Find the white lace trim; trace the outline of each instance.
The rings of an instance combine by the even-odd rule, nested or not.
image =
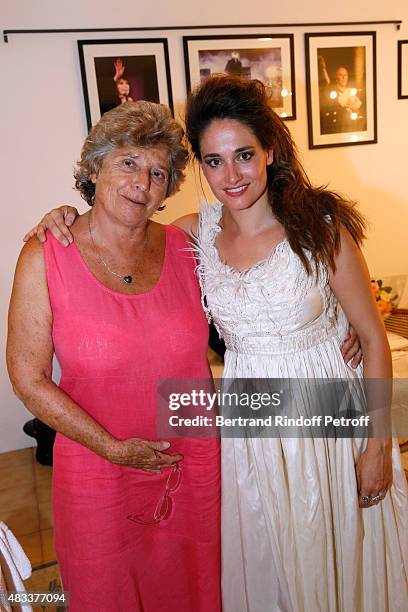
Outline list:
[[[310,254],[306,253],[312,268],[312,274],[308,275],[301,261],[292,251],[287,239],[280,242],[267,258],[242,271],[237,270],[221,260],[215,244],[216,236],[221,230],[219,224],[222,214],[222,204],[218,203],[214,205],[203,203],[200,209],[197,235],[189,250],[193,252],[198,262],[196,270],[201,289],[202,306],[208,321],[212,320],[220,336],[226,336],[236,332],[246,335],[250,329],[258,333],[275,334],[282,337],[288,333],[288,327],[293,320],[301,319],[306,297],[311,289],[318,288],[322,301],[322,316],[328,320],[323,326],[331,327],[335,319],[335,302],[328,283],[328,275],[325,266],[319,266],[319,274]],[[280,294],[290,301],[290,308],[282,308],[282,303],[279,299]],[[288,284],[290,284],[290,292],[288,295]],[[309,333],[306,328],[303,333]]]

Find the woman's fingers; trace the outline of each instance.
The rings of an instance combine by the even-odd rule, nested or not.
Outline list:
[[[62,207],[62,209],[57,208],[53,210],[44,217],[41,223],[46,226],[51,232],[56,239],[62,244],[66,246],[73,242],[73,238],[72,234],[66,224],[63,209],[67,207]]]
[[[392,483],[392,473],[391,454],[387,449],[380,447],[371,448],[369,447],[361,455],[356,465],[356,473],[359,507],[363,509],[368,508],[379,503],[385,498],[386,494]]]
[[[32,238],[33,236],[37,236],[40,242],[44,243],[46,240],[46,232],[47,226],[41,221],[38,225],[33,228],[23,237],[23,241],[26,242]]]
[[[167,450],[170,446],[170,442],[158,441],[149,441],[148,443],[149,447],[153,450],[157,461],[161,463],[161,468],[172,465],[182,460],[184,456],[178,453],[169,454],[161,451]]]
[[[363,508],[368,508],[378,504],[385,498],[387,493],[387,489],[381,489],[376,492],[374,491],[369,494],[365,492],[360,493],[359,498],[359,507],[365,509]]]
[[[168,454],[162,451],[168,449],[171,443],[162,441],[153,441],[138,439],[129,439],[124,441],[116,441],[115,446],[116,450],[110,460],[114,463],[131,466],[137,469],[141,469],[145,471],[156,472],[166,467],[169,467],[183,459],[182,455],[178,453]]]
[[[370,507],[379,503],[385,498],[388,489],[390,485],[386,478],[380,479],[372,479],[368,478],[364,483],[363,481],[359,489],[359,507],[364,508]]]
[[[66,246],[73,242],[73,237],[70,231],[63,221],[62,225],[59,220],[57,223],[51,216],[47,221],[47,226],[55,238],[62,244]]]
[[[355,341],[354,343],[351,337],[350,338],[350,339],[346,342],[344,347],[343,348],[343,357],[345,362],[347,363],[349,362],[351,358],[353,358],[355,354],[358,349],[358,345]]]
[[[352,360],[350,366],[354,369],[358,367],[362,361],[362,351],[360,347]]]
[[[148,446],[150,448],[155,451],[159,451],[160,452],[166,450],[170,447],[170,443],[167,441],[157,441],[148,440],[144,441]]]
[[[345,338],[341,347],[341,351],[345,364],[352,360],[352,366],[357,367],[361,361],[362,355],[361,349],[358,337],[352,328],[350,328],[350,331],[346,338]]]
[[[66,205],[53,209],[43,217],[41,221],[24,236],[23,240],[26,242],[32,237],[36,235],[40,242],[46,242],[46,229],[50,230],[56,239],[65,246],[67,246],[74,241],[73,236],[69,228],[74,222],[78,214],[77,209],[71,206]]]
[[[145,467],[146,468],[141,468],[135,465],[131,466],[135,469],[138,469],[150,474],[154,475],[155,474],[161,474],[163,469],[170,468],[174,465],[174,463],[169,465],[168,463],[161,465],[158,467],[153,467],[149,468]]]
[[[182,460],[184,456],[178,453],[171,454],[163,453],[155,451],[155,454],[158,461],[162,468],[163,467],[170,466]]]
[[[143,466],[138,462],[131,465],[136,469],[141,469],[144,471],[151,473],[160,473],[162,469],[168,468],[177,463],[183,459],[182,455],[166,455],[166,459],[159,457],[155,460],[144,463],[143,462]]]
[[[46,228],[43,223],[40,222],[37,227],[37,237],[42,243],[46,241]]]
[[[37,226],[36,226],[33,228],[28,232],[24,235],[23,240],[24,242],[28,242],[31,238],[37,234]]]
[[[64,218],[66,226],[71,226],[75,220],[78,215],[78,210],[74,207],[67,205],[63,207],[64,212],[63,213]]]

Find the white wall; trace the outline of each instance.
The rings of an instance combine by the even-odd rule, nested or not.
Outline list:
[[[15,29],[202,25],[200,24],[319,22],[403,19],[399,33],[392,25],[328,28],[324,31],[349,31],[376,29],[377,33],[378,85],[378,144],[315,150],[308,150],[305,89],[304,32],[323,31],[318,28],[287,28],[274,31],[295,33],[297,120],[288,123],[300,150],[303,162],[314,182],[326,183],[356,199],[371,222],[370,234],[365,250],[370,269],[375,275],[408,274],[408,221],[407,172],[408,100],[397,100],[397,39],[408,39],[408,5],[406,0],[396,0],[391,4],[378,0],[344,0],[336,5],[322,0],[305,3],[301,0],[278,4],[263,0],[252,3],[234,0],[210,0],[188,4],[185,0],[152,0],[148,2],[95,0],[2,0],[0,28]],[[192,32],[167,32],[161,31],[145,33],[11,35],[8,44],[0,43],[0,78],[2,85],[0,113],[2,187],[0,258],[0,289],[1,346],[5,348],[7,308],[15,263],[21,244],[21,236],[55,203],[70,202],[86,208],[72,188],[72,167],[87,132],[76,43],[76,39],[169,36],[171,73],[176,112],[181,112],[185,93],[185,83],[181,36]],[[0,377],[0,452],[28,446],[31,442],[20,429],[29,414],[11,392],[2,349]],[[194,208],[201,191],[197,176],[192,170],[182,192],[171,200],[160,218],[164,223]]]

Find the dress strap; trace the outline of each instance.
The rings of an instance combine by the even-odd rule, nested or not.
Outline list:
[[[200,206],[198,228],[197,233],[191,246],[197,260],[197,264],[196,271],[201,290],[201,297],[202,307],[205,313],[208,322],[213,321],[215,328],[221,338],[220,329],[213,320],[209,309],[207,303],[204,290],[206,269],[214,264],[214,244],[216,235],[221,230],[219,223],[222,213],[222,203],[209,204],[208,202],[202,202]]]
[[[200,207],[197,240],[201,248],[207,250],[213,247],[216,235],[221,229],[219,224],[222,214],[222,203],[209,204],[208,202],[203,202]]]

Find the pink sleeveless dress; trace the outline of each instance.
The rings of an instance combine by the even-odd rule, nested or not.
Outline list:
[[[164,495],[169,469],[157,475],[112,464],[76,442],[57,433],[54,449],[53,500],[56,550],[64,588],[70,595],[70,612],[220,612],[220,554],[219,513],[220,491],[219,444],[216,439],[173,439],[170,452],[182,452],[180,485],[171,495],[170,517],[155,524],[138,524],[126,518],[135,514],[151,521],[158,501]],[[53,339],[56,356],[61,367],[60,388],[107,430],[120,440],[135,437],[156,440],[156,386],[158,378],[210,378],[207,360],[208,325],[201,307],[200,291],[194,271],[195,262],[184,249],[188,247],[184,234],[174,226],[166,226],[166,248],[161,276],[153,289],[141,295],[125,295],[105,287],[88,269],[75,244],[63,248],[49,233],[44,248],[48,285],[53,318]]]

